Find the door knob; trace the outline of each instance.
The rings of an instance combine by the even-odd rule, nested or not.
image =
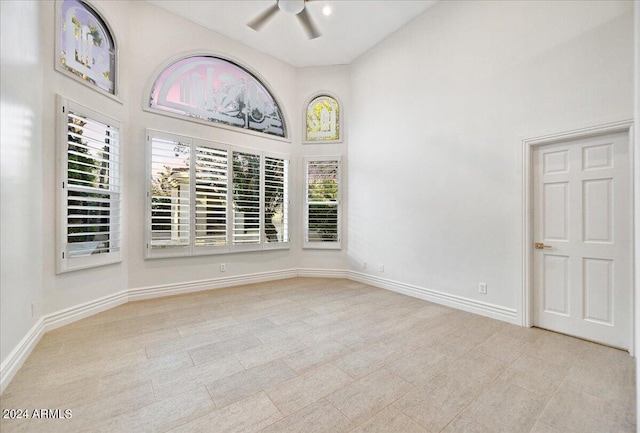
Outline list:
[[[546,245],[543,244],[545,243],[537,242],[535,243],[534,244],[534,248],[537,249],[541,249],[552,248],[552,246]]]

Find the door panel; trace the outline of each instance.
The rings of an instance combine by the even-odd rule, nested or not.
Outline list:
[[[534,325],[621,348],[630,348],[631,330],[631,250],[630,163],[628,153],[629,138],[627,133],[616,133],[536,147],[533,153],[533,230],[534,242],[544,244],[543,249],[533,249]]]
[[[543,259],[544,280],[543,289],[544,311],[548,313],[558,314],[568,316],[570,312],[569,307],[569,261],[567,256],[563,256],[546,254]]]
[[[584,319],[587,320],[608,325],[613,325],[613,260],[608,260],[589,258],[583,258],[584,315]]]
[[[602,179],[583,181],[583,196],[584,234],[583,236],[584,242],[596,242],[613,243],[612,235],[613,223],[612,217],[613,213],[612,205],[613,179],[610,178],[606,179]]]
[[[543,199],[544,213],[543,238],[546,240],[561,240],[566,241],[568,238],[568,198],[569,200],[568,182],[558,182],[556,183],[547,183],[543,185]]]

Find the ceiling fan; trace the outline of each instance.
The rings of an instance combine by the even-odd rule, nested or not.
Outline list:
[[[269,21],[270,21],[279,10],[288,14],[296,16],[306,33],[309,39],[314,39],[322,35],[321,34],[308,13],[306,7],[306,3],[314,0],[275,0],[277,2],[265,10],[248,23],[247,25],[254,30],[258,31]]]

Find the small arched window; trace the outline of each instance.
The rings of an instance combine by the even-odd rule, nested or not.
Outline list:
[[[116,47],[114,39],[104,19],[91,7],[86,3],[80,0],[64,0],[59,3],[60,22],[57,42],[59,46],[57,52],[58,59],[56,65],[57,69],[64,73],[71,74],[86,83],[91,83],[107,93],[116,95]]]
[[[338,101],[334,98],[326,94],[317,96],[310,101],[307,107],[306,114],[306,125],[305,142],[337,142],[341,141],[340,120],[340,107]]]
[[[245,69],[229,61],[211,56],[191,56],[175,62],[161,72],[153,86],[148,107],[173,114],[251,130],[282,137],[287,136],[280,109],[273,96],[259,80]]]

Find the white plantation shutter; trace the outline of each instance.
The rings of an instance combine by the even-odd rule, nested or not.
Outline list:
[[[204,255],[268,249],[285,249],[289,247],[289,203],[288,188],[289,160],[282,157],[214,142],[151,130],[147,130],[147,152],[148,158],[146,258]]]
[[[116,121],[70,101],[59,98],[60,106],[60,151],[59,184],[61,188],[60,203],[61,224],[59,242],[58,272],[61,272],[113,263],[121,260],[121,195],[120,122]]]
[[[151,204],[150,223],[151,227],[149,245],[150,249],[171,249],[189,247],[191,236],[191,183],[190,168],[191,148],[189,143],[169,138],[165,138],[160,135],[150,137],[151,173],[151,183],[150,200]]]
[[[265,246],[272,246],[289,242],[288,223],[289,198],[288,195],[288,177],[289,161],[285,159],[275,157],[265,156],[264,180],[265,200],[264,211],[264,228]]]
[[[196,155],[195,166],[196,199],[195,212],[195,246],[200,247],[216,247],[228,245],[227,203],[228,197],[228,151],[204,146],[195,146]]]
[[[232,171],[233,180],[233,222],[232,233],[233,245],[248,245],[261,243],[261,210],[262,206],[261,197],[261,156],[256,154],[234,151]]]
[[[341,208],[340,200],[341,192],[341,181],[340,172],[341,158],[307,158],[305,162],[306,171],[305,194],[305,222],[304,247],[309,248],[340,248],[341,226],[340,222]]]

